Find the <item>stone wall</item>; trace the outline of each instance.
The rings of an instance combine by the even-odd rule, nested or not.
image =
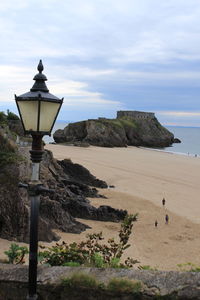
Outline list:
[[[77,267],[55,267],[39,266],[38,271],[38,300],[111,300],[131,300],[136,299],[140,300],[155,299],[183,299],[200,299],[200,273],[167,271],[155,271],[123,269],[104,269]],[[88,288],[86,287],[67,288],[62,283],[63,278],[71,277],[72,274],[80,272],[94,276],[98,281],[105,284],[112,278],[125,278],[131,280],[141,281],[143,284],[143,290],[134,298],[133,294],[115,292],[111,292],[101,289]],[[0,300],[26,300],[28,285],[28,266],[0,264]]]
[[[128,118],[137,119],[153,119],[155,116],[155,114],[151,112],[147,112],[135,111],[117,111],[117,118],[128,117]]]

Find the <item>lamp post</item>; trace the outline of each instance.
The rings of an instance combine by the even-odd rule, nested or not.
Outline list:
[[[30,152],[32,164],[32,172],[30,184],[26,185],[21,184],[20,186],[27,188],[31,203],[30,216],[30,234],[29,257],[29,292],[26,300],[34,300],[38,299],[37,294],[37,270],[38,238],[38,218],[39,212],[40,194],[45,191],[46,192],[50,191],[42,186],[41,182],[39,180],[39,173],[40,163],[42,160],[42,156],[44,152],[42,139],[44,135],[50,135],[60,109],[64,99],[60,99],[55,96],[50,94],[45,82],[47,80],[46,76],[42,73],[43,67],[41,59],[37,68],[39,72],[34,78],[35,82],[30,91],[19,96],[15,95],[15,99],[25,134],[31,134],[32,138],[32,148]]]

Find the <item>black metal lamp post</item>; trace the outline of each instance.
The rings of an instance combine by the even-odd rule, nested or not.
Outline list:
[[[32,174],[30,183],[27,185],[21,185],[21,187],[27,187],[31,203],[30,222],[29,269],[29,292],[27,298],[29,300],[34,300],[38,299],[36,291],[37,291],[37,271],[38,235],[38,219],[40,198],[40,194],[44,191],[49,191],[42,186],[39,180],[39,168],[43,153],[44,152],[42,139],[44,135],[50,135],[60,109],[64,99],[60,99],[50,93],[45,83],[47,79],[43,73],[42,75],[43,67],[41,59],[38,65],[39,73],[34,76],[35,83],[29,92],[15,97],[16,102],[25,134],[32,134],[32,148],[30,151],[32,163]]]

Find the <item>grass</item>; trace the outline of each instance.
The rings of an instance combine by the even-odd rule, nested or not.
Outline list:
[[[112,278],[109,282],[107,286],[107,289],[110,291],[117,293],[138,293],[142,291],[142,284],[140,281],[136,281],[123,278]]]
[[[113,278],[109,281],[107,285],[98,281],[97,280],[94,276],[87,274],[79,272],[80,273],[75,273],[70,277],[65,278],[62,280],[62,284],[66,287],[70,289],[78,289],[82,288],[89,289],[103,290],[108,291],[112,293],[129,293],[136,294],[142,291],[143,287],[142,282],[133,280],[131,280],[124,278]]]
[[[177,265],[180,269],[180,271],[185,272],[200,272],[200,266],[198,266],[190,262],[186,262],[188,263],[178,264]]]
[[[158,269],[154,267],[152,267],[149,265],[141,265],[137,267],[139,268],[137,269],[144,270],[149,270],[154,271],[158,271]]]
[[[123,118],[119,119],[119,120],[123,126],[124,127],[125,126],[133,128],[135,128],[136,130],[137,126],[137,125],[135,121],[129,118]]]
[[[69,288],[85,288],[96,289],[99,287],[99,283],[97,282],[96,278],[90,275],[82,273],[74,273],[71,277],[67,278],[64,278],[62,282],[64,286],[68,287]]]

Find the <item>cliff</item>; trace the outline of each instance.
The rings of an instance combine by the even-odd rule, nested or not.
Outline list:
[[[81,222],[76,221],[76,217],[87,219],[110,221],[117,222],[124,218],[127,212],[123,210],[118,210],[107,206],[93,207],[90,203],[87,197],[101,197],[96,188],[107,188],[106,182],[97,179],[85,168],[68,160],[58,161],[54,159],[51,152],[45,151],[44,157],[41,166],[40,178],[44,186],[54,190],[53,195],[45,194],[41,196],[39,227],[39,240],[50,241],[59,239],[52,230],[57,229],[67,232],[79,233],[89,227]],[[14,143],[15,137],[9,130],[4,127],[0,132],[0,237],[7,239],[27,242],[28,240],[30,202],[26,190],[18,187],[18,182],[28,183],[30,179],[31,165],[29,155],[29,147],[19,147]]]
[[[159,123],[154,114],[149,116],[149,115],[138,114],[134,117],[118,114],[118,119],[110,119],[102,118],[83,121],[78,122],[74,123],[70,123],[64,130],[58,130],[54,133],[53,137],[56,143],[75,143],[79,142],[83,143],[87,143],[91,145],[106,147],[126,147],[127,145],[134,146],[157,147],[166,147],[171,145],[174,141],[174,135]]]

